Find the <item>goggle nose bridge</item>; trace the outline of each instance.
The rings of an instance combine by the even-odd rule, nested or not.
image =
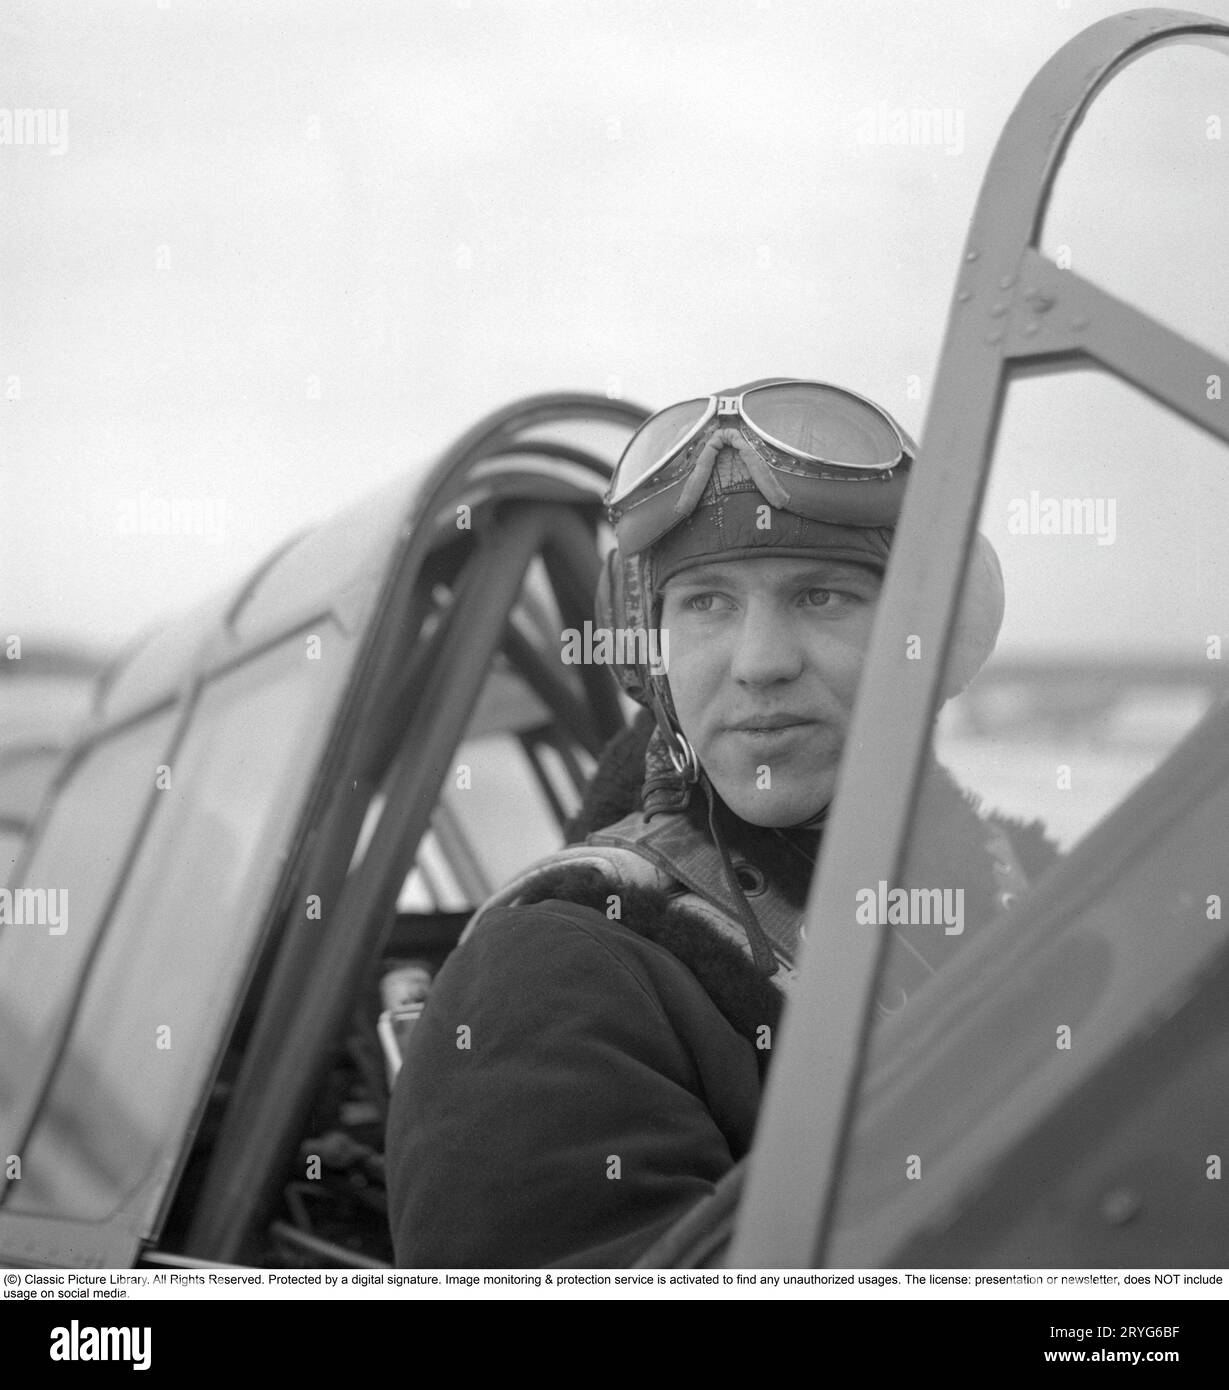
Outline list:
[[[730,415],[741,416],[740,402],[742,397],[732,396],[721,396],[717,398],[716,416]]]

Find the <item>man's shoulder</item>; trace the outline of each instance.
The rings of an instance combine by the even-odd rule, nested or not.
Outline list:
[[[500,956],[526,950],[551,956],[594,950],[621,959],[635,959],[653,962],[671,955],[628,922],[623,914],[630,909],[639,917],[659,906],[651,890],[622,889],[595,868],[570,866],[558,874],[541,880],[529,895],[510,902],[491,905],[484,910],[453,955],[457,960],[478,952],[488,961]]]
[[[587,902],[550,897],[492,909],[444,964],[421,1022],[448,1035],[458,1020],[472,1024],[476,1034],[518,1040],[515,1047],[551,1051],[559,1037],[569,1038],[569,1046],[599,1048],[642,1057],[670,1054],[680,1045],[686,1055],[729,1058],[755,1046],[755,1025],[777,1022],[777,1012],[743,1020],[730,1016],[726,994],[719,982],[699,977],[692,965],[666,946]]]
[[[599,957],[657,979],[692,978],[685,949],[680,955],[679,930],[669,894],[658,885],[628,881],[604,864],[580,860],[545,867],[510,901],[489,903],[473,923],[453,957],[459,962],[481,959],[483,969],[502,968],[503,961],[530,953],[546,970],[571,969],[578,956],[595,962]]]
[[[561,968],[561,956],[600,951],[636,971],[646,973],[654,986],[681,998],[697,987],[740,1035],[754,1042],[765,1022],[776,1023],[783,1001],[776,987],[757,973],[749,957],[692,912],[654,875],[635,881],[620,873],[617,865],[604,858],[564,855],[541,865],[512,901],[490,906],[467,934],[465,946],[479,943],[482,959],[492,968],[514,954],[523,968],[523,951],[551,958],[549,970]]]

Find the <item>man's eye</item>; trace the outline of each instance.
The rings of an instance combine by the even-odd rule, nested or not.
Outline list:
[[[815,588],[807,590],[805,597],[808,605],[815,607],[825,607],[837,605],[845,596],[827,588]]]
[[[713,611],[717,605],[719,596],[714,593],[698,593],[685,598],[683,606],[695,612],[704,613]]]

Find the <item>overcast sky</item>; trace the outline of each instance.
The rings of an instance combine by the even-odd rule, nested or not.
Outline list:
[[[599,3],[192,0],[9,2],[0,25],[0,506],[0,628],[112,643],[242,573],[285,535],[426,460],[484,413],[521,395],[556,389],[612,390],[652,405],[768,373],[842,381],[878,399],[920,430],[969,216],[995,139],[1028,80],[1061,42],[1124,5],[1083,0],[603,0]],[[1148,646],[1159,634],[1190,655],[1229,607],[1229,471],[1204,443],[1111,383],[1030,385],[1013,400],[985,523],[1009,570],[1008,640]],[[1047,248],[1068,247],[1074,268],[1143,303],[1222,353],[1229,352],[1229,305],[1222,262],[1229,189],[1229,60],[1207,50],[1171,50],[1128,71],[1083,130],[1047,230]],[[1114,499],[1116,538],[1010,536],[1007,507],[1029,493]],[[148,535],[141,507],[194,502],[207,522],[200,536]],[[895,113],[942,112],[940,143],[885,144]],[[23,107],[49,113],[42,143],[3,145],[3,115]],[[1206,12],[1229,21],[1227,0],[1205,0]]]

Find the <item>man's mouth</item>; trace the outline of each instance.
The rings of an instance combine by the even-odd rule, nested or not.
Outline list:
[[[726,726],[732,731],[756,733],[765,732],[773,732],[796,727],[801,727],[815,724],[817,720],[801,714],[780,713],[772,714],[754,715]]]

